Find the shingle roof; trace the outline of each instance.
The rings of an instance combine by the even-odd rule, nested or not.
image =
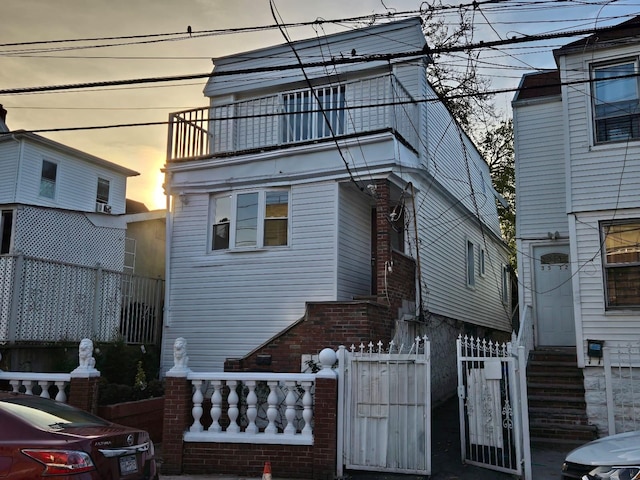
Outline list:
[[[552,70],[540,73],[533,73],[524,75],[514,98],[514,102],[523,100],[561,95],[560,75],[558,70]]]

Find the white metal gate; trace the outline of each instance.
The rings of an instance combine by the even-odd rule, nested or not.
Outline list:
[[[499,344],[483,339],[464,336],[457,339],[458,375],[458,390],[462,462],[520,476],[526,479],[531,479],[531,462],[528,426],[528,408],[526,384],[526,355],[524,347],[518,347],[514,352],[511,342]]]
[[[344,465],[347,469],[431,475],[431,402],[430,379],[430,344],[427,337],[419,338],[408,348],[402,346],[398,348],[391,342],[387,351],[383,349],[383,343],[354,346],[348,351],[343,348],[339,352],[341,403],[339,412],[344,412],[339,419],[344,435],[339,439],[338,450],[339,460],[338,473],[341,477]]]

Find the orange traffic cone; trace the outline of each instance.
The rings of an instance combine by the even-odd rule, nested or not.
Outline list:
[[[266,461],[264,465],[263,471],[262,480],[272,480],[271,469],[271,465],[269,461]]]

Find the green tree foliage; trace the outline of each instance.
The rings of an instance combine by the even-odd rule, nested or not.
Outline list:
[[[488,164],[494,187],[499,194],[506,200],[507,206],[498,202],[498,212],[500,217],[502,233],[510,249],[510,265],[515,268],[516,264],[515,251],[516,253],[515,236],[515,203],[516,199],[515,180],[514,145],[513,122],[509,118],[486,130],[484,137],[478,146]]]
[[[515,179],[512,119],[498,121],[491,94],[488,93],[491,85],[490,79],[478,73],[479,49],[468,51],[464,54],[452,54],[446,53],[447,48],[473,43],[474,28],[469,9],[462,6],[457,12],[457,22],[452,22],[445,17],[442,0],[432,0],[421,4],[428,7],[423,15],[423,31],[431,48],[446,51],[432,54],[432,62],[427,69],[428,80],[440,98],[459,124],[475,142],[489,166],[494,188],[506,201],[508,205],[498,204],[502,233],[510,249],[510,261],[512,268],[516,268],[515,243]]]

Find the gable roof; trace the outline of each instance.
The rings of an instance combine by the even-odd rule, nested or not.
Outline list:
[[[64,153],[73,156],[78,157],[89,163],[93,164],[100,167],[105,168],[122,175],[129,177],[141,175],[136,171],[92,155],[61,143],[57,142],[36,134],[22,130],[17,130],[0,134],[0,142],[13,140],[17,140],[38,143],[47,147]]]
[[[380,54],[395,54],[401,56],[400,61],[408,61],[404,55],[419,52],[416,57],[428,59],[422,52],[427,42],[422,31],[422,21],[418,16],[399,21],[390,22],[309,39],[296,41],[213,59],[215,73],[225,73],[237,70],[258,69],[259,71],[230,76],[224,75],[210,77],[204,89],[205,96],[214,96],[265,88],[278,84],[305,81],[300,68],[295,68],[299,64],[292,47],[305,64],[316,64],[325,63],[335,58],[358,57]],[[367,61],[356,63],[337,64],[329,67],[323,65],[305,68],[305,72],[309,78],[325,77],[351,71],[363,70],[388,65],[386,59],[377,62]],[[289,66],[294,68],[275,72],[270,76],[266,70]]]

